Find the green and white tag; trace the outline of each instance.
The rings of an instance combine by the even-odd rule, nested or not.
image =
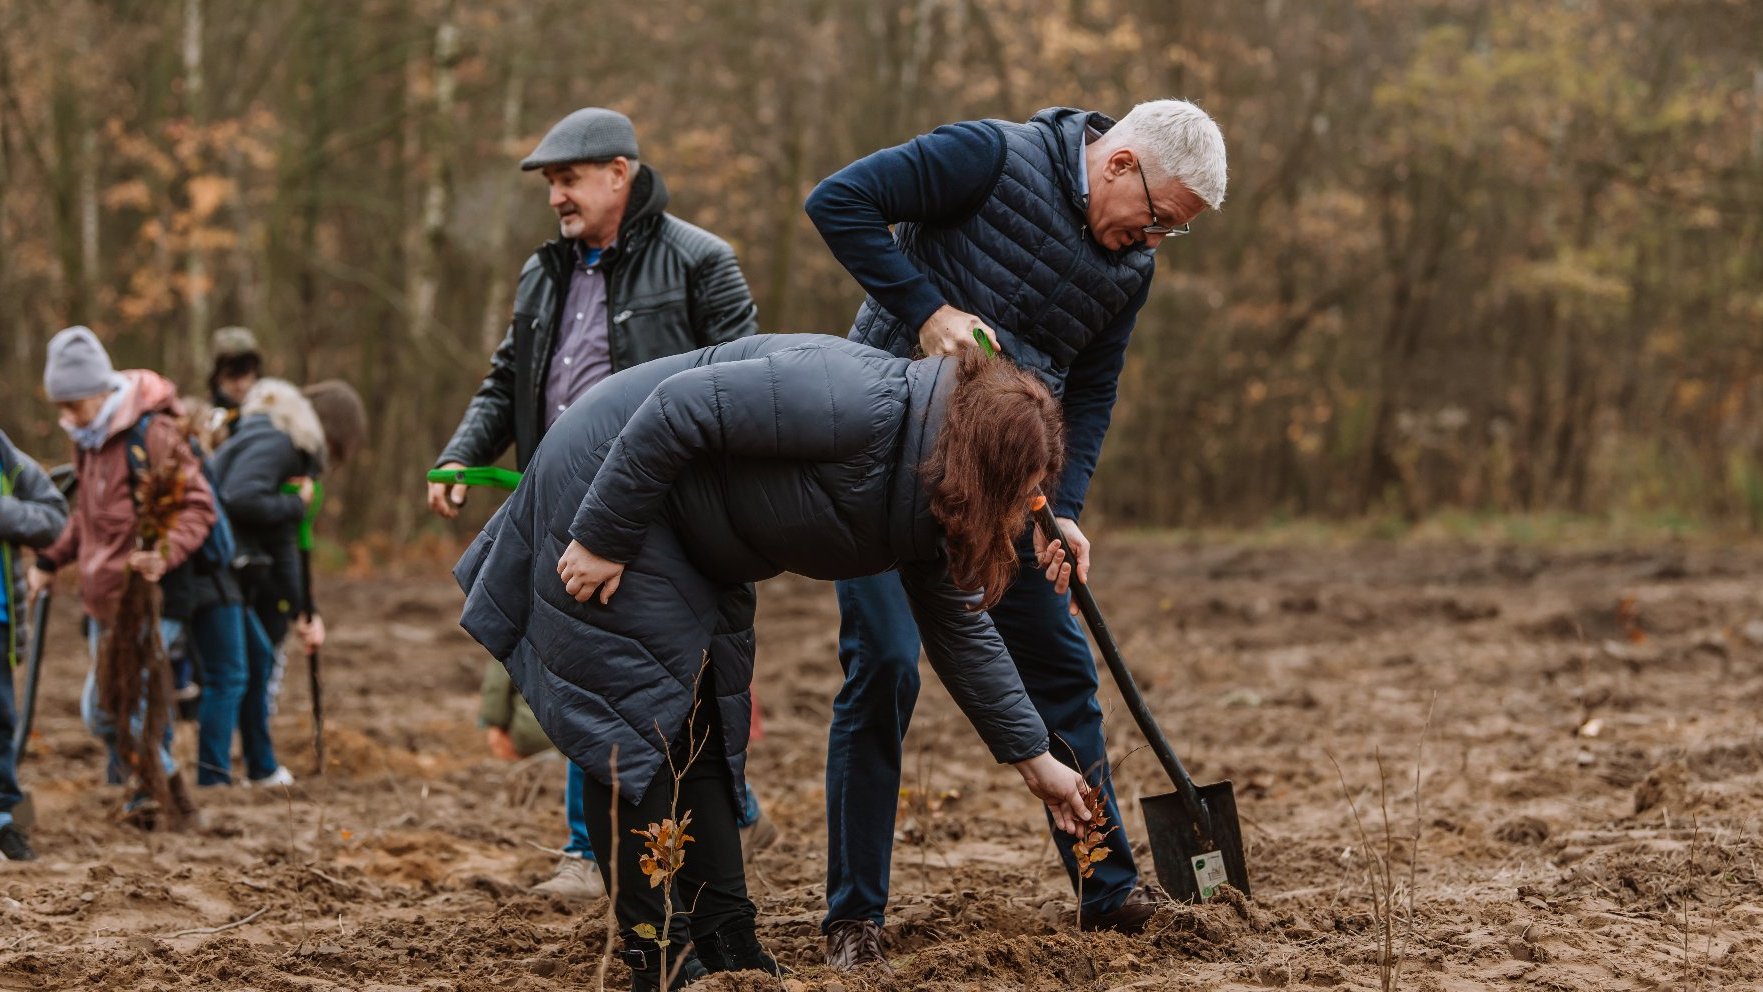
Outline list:
[[[1214,851],[1192,857],[1191,862],[1201,900],[1209,900],[1215,895],[1219,887],[1225,884],[1228,880],[1223,851]]]

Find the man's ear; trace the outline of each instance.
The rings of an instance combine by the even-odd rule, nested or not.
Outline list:
[[[610,164],[613,175],[612,187],[615,192],[622,189],[631,181],[632,167],[630,160],[622,155],[613,159]]]
[[[1126,175],[1134,171],[1138,166],[1136,155],[1128,148],[1119,148],[1110,154],[1103,170],[1106,177],[1111,179]]]

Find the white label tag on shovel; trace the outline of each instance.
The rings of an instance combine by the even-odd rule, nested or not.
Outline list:
[[[1214,851],[1192,857],[1191,862],[1201,900],[1209,900],[1215,895],[1219,887],[1228,881],[1223,852]]]

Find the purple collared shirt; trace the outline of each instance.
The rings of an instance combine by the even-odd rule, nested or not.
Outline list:
[[[545,386],[545,427],[548,431],[564,411],[587,390],[612,372],[609,336],[609,314],[604,273],[599,269],[600,250],[581,248],[578,252],[559,324]]]

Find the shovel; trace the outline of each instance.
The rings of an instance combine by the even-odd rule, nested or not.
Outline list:
[[[1092,593],[1074,574],[1070,588],[1133,719],[1177,789],[1176,793],[1144,797],[1141,802],[1157,877],[1170,896],[1182,902],[1206,902],[1226,882],[1246,895],[1250,894],[1239,819],[1231,782],[1197,786],[1169,744],[1145,702],[1110,633]],[[1046,498],[1038,494],[1032,500],[1034,520],[1048,540],[1064,540]]]
[[[1141,803],[1159,883],[1178,902],[1206,902],[1226,882],[1247,896],[1250,892],[1242,844],[1241,828],[1230,781],[1198,787],[1170,746],[1136,686],[1088,586],[1074,574],[1070,588],[1118,688],[1143,736],[1177,788],[1176,793],[1142,798]],[[1044,495],[1037,489],[1030,502],[1035,522],[1048,540],[1064,541],[1053,512]],[[971,331],[978,347],[990,358],[997,354],[983,330],[976,327]]]
[[[25,756],[33,721],[36,699],[40,682],[46,630],[52,593],[46,588],[38,596],[33,606],[30,624],[31,640],[25,667],[25,680],[22,694],[18,701],[17,724],[14,730],[12,745],[15,767],[22,762]],[[24,790],[22,798],[12,809],[13,821],[23,830],[29,830],[34,823],[34,803],[29,792]]]

